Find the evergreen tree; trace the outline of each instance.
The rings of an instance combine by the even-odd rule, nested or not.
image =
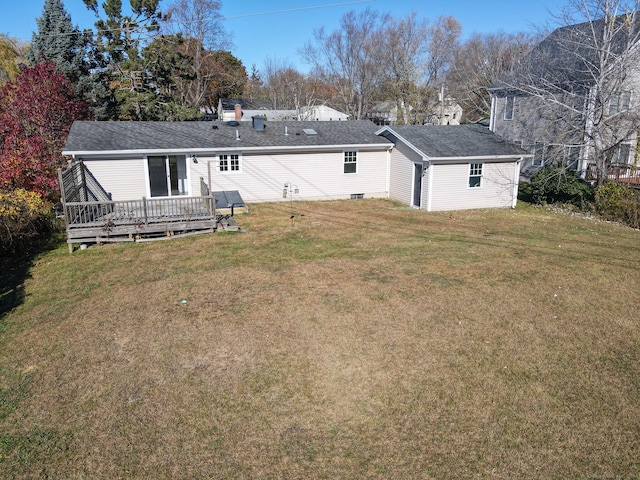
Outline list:
[[[130,0],[130,13],[123,12],[123,0],[105,0],[100,4],[95,0],[83,0],[87,8],[95,13],[98,19],[95,23],[97,40],[93,47],[92,55],[98,62],[98,71],[101,81],[100,101],[102,108],[100,112],[94,111],[94,119],[159,120],[164,119],[156,105],[151,105],[158,91],[156,79],[153,78],[152,69],[144,57],[143,49],[158,32],[159,22],[164,17],[159,8],[159,0]]]
[[[32,41],[26,56],[32,65],[45,61],[55,62],[57,70],[74,84],[77,92],[81,93],[88,92],[91,86],[90,73],[90,66],[87,60],[87,40],[77,27],[73,26],[69,13],[66,11],[62,0],[45,0],[41,17],[37,18],[38,32],[32,34]]]

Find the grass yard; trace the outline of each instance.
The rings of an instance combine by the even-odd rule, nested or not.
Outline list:
[[[435,213],[407,209],[387,200],[295,203],[293,224],[289,203],[256,205],[238,221],[249,233],[208,235],[162,242],[94,247],[69,255],[65,244],[36,258],[22,287],[17,307],[0,317],[0,478],[106,479],[117,478],[178,479],[241,478],[411,479],[478,478],[508,479],[592,478],[631,479],[640,477],[640,232],[612,224],[573,217],[536,208]],[[4,276],[3,300],[16,297]]]

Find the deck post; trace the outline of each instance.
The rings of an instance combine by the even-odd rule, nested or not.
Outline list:
[[[143,207],[144,213],[145,225],[148,225],[148,217],[147,208],[146,197],[142,197]]]

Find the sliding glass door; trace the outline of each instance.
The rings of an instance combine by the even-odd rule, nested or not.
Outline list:
[[[149,156],[147,159],[148,165],[149,185],[150,197],[164,197],[171,196],[188,195],[188,181],[186,156],[182,155],[173,155],[171,156]]]

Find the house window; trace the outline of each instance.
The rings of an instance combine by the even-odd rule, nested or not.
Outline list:
[[[513,119],[514,111],[514,107],[515,97],[513,96],[507,96],[506,99],[506,103],[504,116],[504,120],[511,120]]]
[[[612,156],[611,163],[614,164],[629,164],[630,147],[632,147],[628,144],[622,144],[617,147]]]
[[[344,168],[343,172],[346,174],[351,173],[357,173],[357,151],[344,151]]]
[[[240,154],[219,154],[219,173],[240,172]]]
[[[572,145],[568,146],[567,145],[565,161],[566,166],[573,170],[577,170],[580,156],[580,145]]]
[[[614,115],[623,112],[628,111],[630,107],[631,95],[631,91],[625,91],[623,92],[618,92],[611,95],[609,102],[609,115]]]
[[[483,163],[470,163],[469,183],[469,187],[472,188],[480,187],[481,185]]]
[[[542,143],[535,143],[534,148],[534,157],[532,162],[532,166],[536,167],[543,166],[544,164],[546,153],[546,146]]]

